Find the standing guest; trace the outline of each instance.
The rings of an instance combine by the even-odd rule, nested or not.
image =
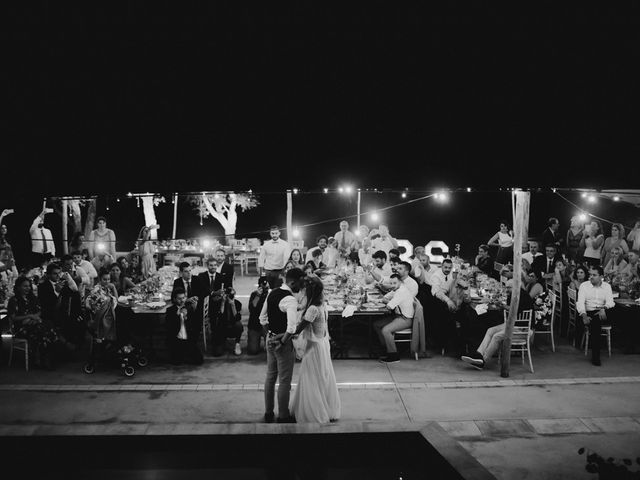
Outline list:
[[[557,252],[557,246],[553,243],[545,246],[545,255],[537,257],[532,264],[533,269],[541,280],[546,283],[552,283],[555,270],[556,262],[561,259]]]
[[[355,235],[354,240],[351,245],[351,260],[361,265],[360,256],[360,250],[363,249],[363,243],[365,239],[367,240],[370,248],[370,239],[368,238],[369,232],[369,228],[365,225],[361,225]]]
[[[110,282],[114,285],[119,296],[126,295],[127,291],[133,288],[135,288],[135,284],[124,274],[120,267],[119,263],[113,263],[110,267]]]
[[[416,259],[418,256],[425,253],[425,248],[422,246],[418,246],[414,248],[413,253],[413,255],[409,257],[412,260]]]
[[[339,257],[339,251],[337,247],[337,242],[334,237],[329,237],[327,247],[323,254],[322,258],[323,262],[327,268],[336,268]]]
[[[601,265],[601,257],[602,247],[604,243],[604,237],[602,233],[602,229],[600,223],[594,219],[588,227],[585,227],[585,233],[581,242],[581,245],[584,249],[583,257],[586,264],[590,266]]]
[[[215,306],[212,312],[212,333],[213,355],[218,356],[223,355],[225,342],[227,338],[233,338],[235,341],[234,354],[238,356],[241,355],[241,347],[240,342],[243,331],[243,326],[241,320],[241,315],[242,305],[235,297],[235,290],[231,287],[225,287],[222,295],[221,302]]]
[[[384,224],[380,224],[378,230],[379,237],[375,239],[372,238],[372,247],[374,251],[383,250],[387,255],[392,248],[398,248],[398,244],[397,240],[390,235],[388,227]]]
[[[623,255],[630,251],[625,239],[625,229],[620,223],[614,223],[611,228],[611,236],[606,238],[604,242],[601,254],[602,258],[602,265],[606,267],[612,258],[612,250],[617,247],[621,249]]]
[[[451,314],[458,308],[451,298],[455,283],[452,272],[453,266],[451,259],[446,258],[443,261],[440,269],[435,272],[432,278],[432,293],[434,297],[432,316],[432,338],[435,346],[440,348],[444,355],[444,350],[453,339],[455,335],[455,323],[453,323]]]
[[[575,290],[576,294],[581,284],[588,280],[588,269],[582,265],[578,265],[574,270],[571,275],[571,280],[568,288]]]
[[[94,282],[98,275],[98,274],[93,264],[84,259],[82,252],[78,251],[74,251],[72,254],[73,261],[77,269],[81,269],[89,277],[90,281],[89,286],[93,285]]]
[[[293,268],[298,268],[303,269],[304,265],[301,251],[298,249],[293,249],[286,264],[284,269],[285,273],[289,270]]]
[[[627,267],[628,263],[624,260],[621,247],[615,247],[610,251],[611,255],[609,261],[604,268],[604,275],[608,277],[610,276],[612,277],[621,273]]]
[[[637,220],[634,225],[634,227],[627,236],[627,240],[632,250],[640,251],[640,220]]]
[[[581,247],[582,239],[584,235],[584,226],[579,216],[572,216],[570,223],[570,227],[567,232],[566,236],[567,256],[570,261],[579,262],[582,260],[583,249]]]
[[[488,246],[497,246],[498,248],[495,261],[504,264],[508,263],[513,257],[513,243],[514,245],[513,233],[510,229],[508,224],[503,221],[500,225],[499,231],[490,238],[488,242]]]
[[[173,286],[173,290],[181,289],[185,291],[188,299],[193,300],[197,303],[198,298],[197,295],[197,288],[193,279],[191,269],[191,265],[187,262],[181,262],[179,265],[179,276],[174,282]]]
[[[305,263],[306,263],[312,260],[314,251],[320,250],[322,254],[326,250],[328,243],[328,237],[325,235],[321,235],[316,238],[316,246],[308,250],[306,254]]]
[[[590,327],[590,339],[592,350],[592,364],[596,366],[601,366],[600,350],[601,344],[601,327],[607,320],[606,310],[613,308],[615,305],[610,285],[603,281],[603,270],[601,266],[591,266],[589,273],[589,282],[585,282],[579,287],[576,308],[579,315],[581,315],[584,325]]]
[[[542,234],[542,244],[544,245],[555,244],[557,253],[561,252],[564,245],[562,244],[564,243],[559,231],[560,223],[558,219],[554,217],[550,217],[547,223],[548,227]]]
[[[494,276],[494,263],[493,259],[489,256],[489,246],[484,244],[483,244],[478,247],[478,255],[476,256],[474,264],[480,271],[490,276]]]
[[[334,370],[332,365],[328,329],[328,315],[324,299],[322,281],[317,277],[310,277],[306,282],[306,306],[302,313],[301,321],[296,330],[295,335],[302,335],[306,342],[306,347],[299,373],[298,384],[291,403],[291,410],[298,423],[328,423],[339,419],[341,407]]]
[[[140,231],[138,237],[138,253],[141,259],[141,269],[143,278],[146,279],[152,276],[157,270],[156,263],[154,259],[155,249],[153,242],[151,239],[151,230],[160,228],[158,225],[152,225],[150,226],[143,226]]]
[[[379,359],[384,363],[396,363],[400,361],[393,335],[396,331],[411,328],[415,311],[414,308],[414,301],[415,297],[409,290],[397,274],[393,274],[390,278],[391,291],[383,298],[383,301],[391,312],[391,316],[375,321],[373,326],[379,338],[380,342],[385,348],[386,354]]]
[[[51,231],[47,228],[44,227],[45,214],[53,212],[53,210],[49,208],[44,208],[41,212],[34,220],[29,230],[32,244],[32,266],[41,266],[43,262],[48,260],[55,256],[56,250]]]
[[[116,319],[117,293],[115,286],[110,283],[110,271],[106,268],[102,268],[98,273],[98,282],[93,288],[85,300],[85,306],[91,313],[91,320],[88,326],[93,331],[93,335],[97,338],[103,339],[109,342],[116,342]]]
[[[534,240],[528,242],[529,246],[529,251],[522,254],[522,258],[528,262],[529,266],[533,265],[534,259],[543,254],[539,252],[539,243]]]
[[[105,217],[101,216],[98,217],[96,222],[97,228],[90,232],[88,241],[89,247],[89,254],[93,259],[101,250],[111,255],[112,258],[115,258],[116,250],[116,237],[114,231],[107,228],[107,221]]]
[[[216,264],[216,274],[213,289],[217,291],[222,289],[233,288],[234,274],[234,270],[233,265],[226,261],[226,253],[224,249],[219,248],[214,252],[214,257]]]
[[[73,236],[70,245],[70,251],[78,251],[82,252],[83,249],[89,249],[89,245],[85,241],[85,237],[84,233],[80,232],[76,232]]]
[[[640,269],[639,271],[640,263],[639,261],[640,257],[640,252],[637,250],[630,250],[628,254],[628,263],[626,267],[621,271],[622,274],[626,274],[630,279],[640,279]]]
[[[248,306],[249,311],[248,328],[247,351],[248,355],[257,355],[260,351],[260,343],[262,338],[264,338],[264,334],[261,324],[260,326],[259,316],[269,292],[269,287],[266,277],[261,277],[258,281],[257,289],[251,293]]]
[[[3,218],[9,214],[13,213],[13,209],[5,209],[0,215],[0,248],[4,249],[4,258],[2,261],[7,269],[7,270],[12,272],[16,278],[18,274],[12,247],[8,240],[8,229],[6,225],[2,223]]]
[[[278,288],[272,290],[267,297],[259,317],[267,340],[267,372],[264,389],[265,393],[265,410],[264,421],[271,424],[274,420],[274,398],[276,380],[279,384],[278,391],[278,423],[291,423],[295,421],[291,416],[289,410],[289,401],[295,354],[291,338],[296,333],[298,304],[293,294],[300,291],[305,273],[298,269],[292,269],[285,275],[285,283]]]
[[[0,226],[4,226],[5,228],[4,235],[6,235],[7,234],[6,227],[3,222],[3,219],[7,216],[14,213],[14,210],[12,209],[4,209],[0,214]]]
[[[284,267],[290,254],[290,247],[288,243],[280,238],[280,231],[279,227],[274,225],[270,227],[270,241],[265,241],[261,249],[258,260],[258,266],[261,276],[267,276],[271,290],[277,287],[281,282],[280,276],[282,275]]]
[[[187,294],[182,288],[175,288],[172,293],[172,300],[173,304],[168,308],[166,313],[167,341],[171,364],[178,365],[184,363],[195,365],[201,365],[203,362],[203,355],[198,345],[198,340],[201,326],[201,322],[195,313],[194,303],[187,300]]]
[[[349,231],[349,222],[342,220],[339,225],[340,230],[334,236],[335,241],[336,239],[338,249],[340,254],[345,256],[350,254],[352,246],[356,239],[356,237],[353,233]]]
[[[20,276],[14,284],[14,296],[8,301],[7,314],[11,330],[16,337],[26,339],[29,345],[29,349],[36,365],[49,369],[53,369],[53,345],[57,339],[57,335],[51,323],[41,317],[41,309],[33,292],[30,278]]]

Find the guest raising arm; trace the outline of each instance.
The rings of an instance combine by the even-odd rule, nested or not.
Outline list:
[[[602,233],[602,229],[598,221],[594,220],[591,224],[585,227],[585,234],[581,242],[581,247],[584,248],[584,260],[587,265],[601,265],[601,252],[604,241],[604,237]]]

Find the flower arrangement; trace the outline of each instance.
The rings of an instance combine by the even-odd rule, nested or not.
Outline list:
[[[543,327],[548,327],[550,324],[550,320],[553,306],[550,297],[547,292],[541,292],[536,298],[534,302],[534,306],[536,325]]]
[[[95,313],[100,310],[104,308],[107,303],[112,300],[110,296],[104,287],[100,285],[95,285],[92,289],[87,297],[86,301],[89,308],[91,312]]]

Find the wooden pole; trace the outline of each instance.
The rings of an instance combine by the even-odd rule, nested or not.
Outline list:
[[[177,217],[178,199],[178,195],[176,192],[174,195],[174,205],[173,220],[172,239],[176,239],[177,227]]]
[[[63,252],[66,256],[69,252],[68,231],[68,215],[69,217],[68,208],[68,200],[64,199],[60,202],[62,202],[62,232]]]
[[[357,227],[358,231],[360,227],[360,223],[361,203],[361,193],[360,189],[358,189],[357,196]]]
[[[511,338],[515,321],[517,315],[521,289],[522,277],[522,249],[517,247],[522,245],[523,237],[525,230],[524,218],[528,216],[530,196],[529,192],[517,191],[513,193],[516,201],[515,210],[514,235],[513,264],[513,283],[509,313],[505,328],[505,335],[502,346],[501,365],[501,377],[505,378],[509,377]]]
[[[286,229],[287,233],[286,238],[290,243],[293,239],[292,222],[292,192],[289,190],[287,190],[287,202],[286,225]]]

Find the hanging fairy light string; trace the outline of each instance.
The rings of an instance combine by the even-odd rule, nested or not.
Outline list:
[[[588,217],[592,217],[596,219],[611,225],[621,222],[612,221],[598,216],[585,210],[584,209],[567,198],[554,189],[553,193],[561,198],[565,201],[579,210],[580,212],[579,218],[583,221],[587,221]],[[595,203],[596,199],[595,195],[584,192],[580,195],[590,203]],[[632,229],[633,227],[625,225],[625,228]]]

